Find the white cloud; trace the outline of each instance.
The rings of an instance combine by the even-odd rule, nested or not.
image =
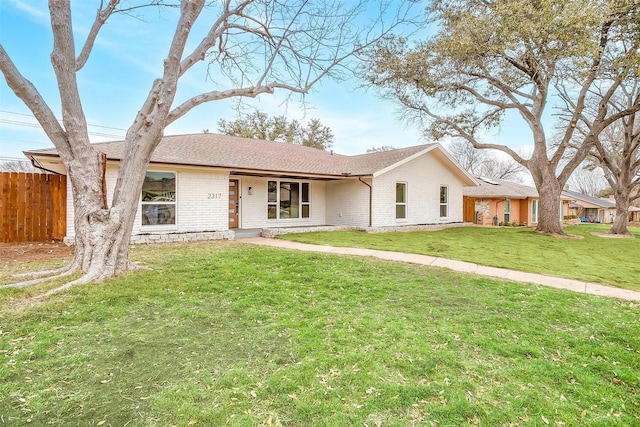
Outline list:
[[[37,21],[41,21],[44,19],[48,19],[48,8],[45,2],[36,2],[37,6],[34,6],[33,2],[27,2],[20,0],[10,0],[10,3],[18,9],[22,11],[27,13],[31,18]]]

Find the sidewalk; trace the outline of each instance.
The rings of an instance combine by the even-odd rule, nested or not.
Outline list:
[[[373,257],[378,259],[411,263],[443,268],[459,272],[474,274],[516,282],[529,283],[569,290],[577,292],[635,301],[640,301],[640,292],[622,289],[606,285],[544,275],[479,265],[474,263],[423,255],[393,252],[359,248],[337,247],[318,245],[306,244],[277,239],[272,239],[257,237],[238,240],[243,243],[322,253]]]

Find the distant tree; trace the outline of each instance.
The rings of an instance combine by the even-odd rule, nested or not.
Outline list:
[[[31,165],[29,161],[25,160],[0,160],[0,172],[29,172],[27,173],[37,172],[38,170]]]
[[[465,169],[476,176],[481,176],[502,179],[514,182],[523,182],[523,174],[527,169],[511,158],[506,157],[500,153],[492,153],[491,150],[481,150],[474,148],[472,144],[465,140],[457,139],[452,141],[448,144],[447,148],[452,157]]]
[[[397,149],[397,147],[391,146],[383,145],[379,147],[375,147],[375,146],[366,150],[367,153],[371,153],[387,151],[393,150]]]
[[[333,135],[330,128],[322,125],[319,119],[314,118],[310,119],[309,123],[304,127],[295,119],[289,120],[284,116],[278,116],[270,117],[265,113],[256,111],[248,115],[229,122],[223,119],[218,120],[218,131],[227,135],[244,137],[248,138],[282,142],[305,146],[325,150],[329,149],[333,144]]]
[[[608,197],[614,195],[614,190],[609,187],[603,189],[596,194],[596,197],[601,198],[610,198]]]
[[[589,196],[595,197],[607,187],[607,182],[605,179],[602,169],[596,165],[590,160],[586,160],[580,167],[576,168],[567,182],[570,189]]]

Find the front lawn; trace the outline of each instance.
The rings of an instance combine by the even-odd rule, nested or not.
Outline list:
[[[16,304],[33,290],[0,290],[4,303],[0,312],[0,424],[70,426],[493,426],[627,426],[640,424],[640,324],[637,304],[548,288],[503,282],[424,267],[364,258],[307,253],[218,242],[183,245],[163,245],[135,248],[133,258],[151,268],[99,284],[79,287],[34,306]]]
[[[382,250],[423,254],[472,262],[483,265],[545,274],[611,285],[640,291],[640,228],[630,228],[636,239],[608,238],[592,235],[598,232],[602,233],[610,228],[606,225],[590,225],[582,224],[565,228],[565,233],[580,238],[559,238],[537,234],[530,228],[503,228],[469,227],[451,228],[438,231],[403,232],[370,234],[355,231],[325,232],[283,235],[279,238],[307,243],[360,247]]]

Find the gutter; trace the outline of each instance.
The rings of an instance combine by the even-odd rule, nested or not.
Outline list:
[[[362,180],[362,177],[358,176],[358,180],[362,183],[369,187],[369,227],[372,227],[372,185],[369,184]]]
[[[58,175],[65,175],[63,174],[46,168],[42,166],[39,162],[34,156],[30,156],[29,159],[30,160],[33,167],[46,171],[46,172]]]

